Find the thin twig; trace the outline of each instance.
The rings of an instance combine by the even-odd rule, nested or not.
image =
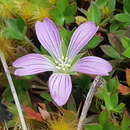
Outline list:
[[[15,88],[13,82],[12,78],[8,69],[8,66],[5,59],[3,52],[0,50],[0,58],[2,62],[3,66],[4,69],[9,83],[12,94],[16,105],[19,116],[21,122],[22,128],[23,130],[27,130],[27,128],[24,117],[22,111],[19,101]]]
[[[90,88],[85,101],[82,111],[80,117],[78,125],[77,130],[82,130],[83,128],[84,121],[86,117],[90,106],[92,101],[92,99],[97,89],[101,84],[101,77],[100,76],[96,76],[96,77],[93,82]]]

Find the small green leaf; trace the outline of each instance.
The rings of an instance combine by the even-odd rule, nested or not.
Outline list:
[[[6,22],[6,26],[4,31],[4,35],[9,39],[24,40],[25,40],[25,36],[27,29],[27,27],[25,23],[22,18],[13,19],[12,17],[12,19],[8,19]]]
[[[118,21],[126,23],[129,23],[130,25],[130,15],[123,13],[121,13],[114,16],[114,18]]]
[[[118,104],[118,93],[113,93],[113,95],[112,93],[110,97],[111,99],[111,104],[113,107],[113,109],[114,107],[115,109]]]
[[[120,130],[118,127],[117,128],[115,124],[111,122],[108,122],[103,126],[103,130]]]
[[[102,111],[99,116],[99,122],[102,126],[103,125],[108,121],[110,117],[108,112],[106,111]]]
[[[27,27],[23,19],[21,18],[13,19],[12,17],[10,20],[9,18],[6,22],[6,26],[4,31],[4,35],[9,39],[24,40],[25,40],[25,36],[27,29]]]
[[[65,10],[68,5],[69,7],[69,3],[68,0],[57,0],[56,3],[56,7],[63,13]]]
[[[97,3],[92,2],[90,8],[88,10],[87,15],[87,19],[96,23],[97,24],[99,24],[101,20],[101,12],[97,5],[95,4]]]
[[[61,25],[68,24],[74,21],[75,19],[74,15],[76,14],[76,8],[77,8],[75,3],[70,3],[69,0],[64,0],[60,1],[62,0],[57,0],[56,3],[56,8],[52,9],[50,13],[53,19],[57,24]]]
[[[97,36],[96,36],[91,39],[93,40],[90,40],[88,44],[87,44],[85,48],[90,49],[92,49],[98,46],[103,39],[103,37]]]
[[[121,126],[122,130],[130,130],[130,117],[128,113],[126,111],[123,116],[123,121],[122,119]]]
[[[112,13],[115,9],[116,4],[116,0],[108,0],[107,7],[108,7],[110,12]]]
[[[108,0],[96,0],[96,2],[97,6],[102,7],[103,7],[107,4]]]
[[[124,48],[127,49],[129,46],[130,48],[130,38],[129,38],[125,36],[121,38],[121,42]]]
[[[117,20],[116,22],[112,22],[112,24],[110,26],[110,32],[114,32],[118,30],[120,28],[120,24],[118,24]]]
[[[99,124],[90,124],[85,126],[85,130],[103,130],[101,125]]]
[[[107,83],[107,90],[112,93],[116,93],[117,91],[117,90],[119,83],[117,79],[115,78],[110,79]]]
[[[124,51],[123,54],[125,56],[129,58],[130,58],[130,47]]]
[[[52,101],[52,99],[48,93],[42,93],[40,96],[50,102]]]
[[[115,59],[120,59],[121,57],[119,53],[113,48],[109,45],[102,45],[101,48],[104,53],[108,56]]]
[[[129,4],[130,1],[128,0],[123,0],[124,10],[126,12],[130,14],[130,2]]]

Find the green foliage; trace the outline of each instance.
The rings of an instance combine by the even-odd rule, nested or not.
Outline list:
[[[48,93],[42,93],[40,96],[49,102],[53,101],[52,100],[52,99]]]
[[[103,37],[99,36],[95,36],[92,38],[93,39],[89,41],[85,48],[90,49],[92,49],[96,47],[100,44],[103,39]]]
[[[23,19],[21,18],[15,18],[17,19],[12,18],[10,20],[9,18],[6,22],[6,26],[4,32],[5,36],[9,39],[24,40],[25,40],[26,33],[27,29],[27,27]]]
[[[121,13],[114,16],[114,17],[117,21],[130,24],[130,15],[123,13]]]
[[[121,57],[121,56],[114,48],[109,45],[102,45],[101,48],[104,53],[108,56],[115,59],[120,59]]]
[[[123,0],[124,10],[125,12],[130,14],[130,6],[129,2],[130,2],[129,0]]]
[[[74,3],[69,3],[69,0],[64,0],[60,1],[62,0],[57,0],[56,3],[56,8],[52,9],[51,12],[52,17],[57,24],[61,25],[68,24],[72,22],[74,22],[74,16],[76,13],[76,4]]]
[[[90,7],[87,13],[87,16],[88,20],[93,21],[95,23],[99,24],[101,20],[101,14],[100,10],[96,4],[97,3],[92,2]]]
[[[118,93],[117,88],[119,83],[118,83],[117,79],[113,78],[115,79],[111,79],[106,83],[106,87],[100,88],[99,89],[98,93],[97,91],[97,96],[103,100],[104,100],[105,104],[105,106],[103,106],[103,110],[104,108],[111,112],[120,113],[121,113],[124,107],[124,104],[118,104]]]
[[[129,38],[125,36],[121,38],[121,41],[124,48],[125,48],[123,53],[122,54],[127,57],[130,58],[130,38]]]
[[[87,125],[85,128],[85,130],[103,130],[101,125],[97,124],[90,124],[92,125]]]
[[[126,111],[123,116],[123,119],[121,123],[121,130],[129,130],[130,128],[130,117]]]

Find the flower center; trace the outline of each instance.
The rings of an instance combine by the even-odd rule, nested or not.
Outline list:
[[[72,60],[67,57],[62,56],[62,58],[55,61],[56,67],[57,70],[61,72],[67,73],[69,70],[71,66]]]

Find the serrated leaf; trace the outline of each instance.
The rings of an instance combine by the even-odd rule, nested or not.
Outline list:
[[[102,45],[101,48],[104,53],[108,56],[115,59],[120,59],[121,57],[119,53],[113,48],[109,45]]]
[[[87,15],[87,19],[96,23],[97,24],[99,24],[101,20],[101,12],[97,5],[95,4],[97,3],[92,2],[90,8],[88,10]]]

